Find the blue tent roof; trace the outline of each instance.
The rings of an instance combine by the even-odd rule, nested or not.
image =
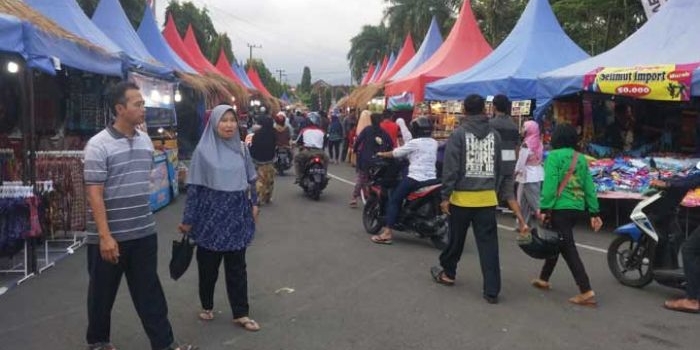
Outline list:
[[[679,64],[700,62],[700,48],[697,44],[697,35],[700,31],[700,1],[694,0],[672,0],[665,5],[651,19],[633,34],[621,43],[612,49],[595,57],[540,75],[537,86],[538,112],[542,111],[555,97],[573,94],[582,90],[584,75],[600,67],[630,67],[638,65]],[[693,74],[691,92],[693,96],[700,96],[700,71],[696,70]]]
[[[379,71],[381,70],[382,62],[381,60],[378,60],[375,66],[376,67],[371,78],[369,79],[368,83],[373,82],[375,82],[378,76]]]
[[[126,15],[118,0],[101,0],[98,5],[92,17],[92,21],[104,34],[121,48],[133,61],[143,71],[161,76],[165,76],[172,75],[172,69],[168,68],[151,56],[150,54],[139,38]]]
[[[165,40],[158,28],[156,21],[150,9],[146,7],[144,15],[140,25],[136,32],[150,54],[155,58],[175,70],[186,73],[197,74],[197,72],[185,62],[173,51]]]
[[[285,101],[283,102],[289,103],[289,97],[287,93],[286,92],[285,90],[280,98],[280,100]]]
[[[254,90],[258,90],[257,89],[252,82],[248,76],[244,68],[241,66],[234,60],[231,67],[234,73],[238,76],[245,86],[246,88]]]
[[[24,25],[23,21],[13,16],[2,13],[0,13],[0,51],[20,54],[24,54],[25,50],[23,37]]]
[[[472,93],[487,95],[505,94],[513,100],[532,99],[536,97],[537,75],[582,60],[590,56],[568,37],[559,24],[547,0],[530,0],[514,29],[495,51],[471,68],[467,70],[429,84],[426,88],[426,100],[460,100]]]
[[[387,66],[383,74],[384,75],[386,75],[393,67],[396,61],[396,56],[395,52],[392,52],[389,59]]]
[[[412,59],[405,64],[402,69],[397,72],[391,79],[393,81],[399,80],[407,76],[431,57],[443,43],[443,39],[441,34],[435,17],[433,17],[428,31],[420,47]]]

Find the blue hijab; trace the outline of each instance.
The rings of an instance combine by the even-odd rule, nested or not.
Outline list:
[[[189,171],[188,184],[203,186],[214,190],[231,192],[247,190],[250,183],[256,180],[257,174],[248,151],[241,141],[239,132],[237,127],[233,137],[228,140],[221,138],[217,132],[218,125],[224,114],[229,111],[235,113],[231,105],[219,105],[213,109],[208,123],[193,154]]]

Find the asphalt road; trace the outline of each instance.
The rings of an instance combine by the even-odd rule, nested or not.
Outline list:
[[[470,235],[459,269],[456,287],[436,285],[430,278],[429,268],[436,263],[439,252],[427,241],[397,232],[392,246],[373,245],[361,226],[361,210],[347,208],[351,186],[334,178],[318,203],[307,199],[289,176],[278,177],[272,205],[263,208],[256,238],[248,254],[248,267],[251,314],[264,328],[258,333],[248,333],[232,325],[222,275],[217,287],[216,302],[217,320],[205,323],[196,319],[199,307],[195,264],[178,282],[170,280],[167,273],[169,246],[182,213],[184,197],[157,214],[160,237],[160,271],[170,310],[170,318],[178,339],[194,342],[202,349],[382,349],[697,349],[700,337],[698,316],[668,312],[660,306],[666,298],[679,296],[680,292],[653,284],[641,290],[624,287],[615,281],[607,268],[604,251],[613,236],[605,233],[594,234],[582,228],[575,237],[584,247],[580,251],[599,301],[597,310],[567,304],[568,298],[578,292],[573,279],[562,260],[552,279],[553,291],[543,292],[530,287],[529,282],[538,272],[542,262],[528,258],[516,246],[513,232],[505,228],[500,230],[500,240],[503,288],[499,305],[489,305],[481,297],[482,281],[473,239]],[[0,349],[84,349],[85,309],[87,280],[85,249],[81,248],[54,268],[0,296]],[[148,349],[148,342],[123,283],[113,312],[112,341],[121,349]],[[354,169],[343,165],[330,167],[333,175],[352,181]],[[513,218],[501,216],[502,227],[513,226]]]

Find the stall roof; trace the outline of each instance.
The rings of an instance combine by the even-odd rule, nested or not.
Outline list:
[[[174,52],[193,69],[200,73],[206,72],[205,68],[200,65],[198,61],[194,59],[185,45],[177,30],[173,16],[169,13],[167,16],[166,23],[162,33],[163,37]]]
[[[541,75],[538,80],[537,89],[537,104],[538,112],[543,110],[555,97],[573,94],[582,90],[584,75],[600,67],[631,67],[641,65],[676,64],[700,63],[700,48],[697,44],[697,35],[700,31],[700,1],[694,0],[672,0],[665,5],[639,29],[625,40],[610,50],[599,55]],[[693,96],[700,96],[700,71],[696,69],[693,75],[691,91]]]
[[[238,64],[238,63],[234,61],[231,65],[231,67],[233,70],[239,77],[245,86],[249,89],[256,90],[256,88],[248,76],[244,68],[239,65]]]
[[[408,76],[400,80],[394,81],[385,86],[386,94],[391,96],[400,94],[404,92],[411,92],[416,102],[423,101],[425,85],[431,82],[451,75],[471,67],[492,52],[492,49],[483,37],[472,11],[470,1],[464,1],[460,14],[445,42],[432,57]]]
[[[159,30],[155,19],[151,10],[147,6],[146,8],[141,23],[137,31],[139,37],[151,55],[157,59],[175,70],[186,73],[195,74],[197,72],[178,56],[167,43]]]
[[[559,24],[547,0],[530,0],[514,29],[495,51],[471,68],[467,70],[427,85],[425,97],[429,100],[463,100],[467,95],[475,93],[485,95],[504,94],[514,100],[536,98],[537,75],[590,57],[568,37]]]
[[[375,67],[374,63],[370,63],[368,70],[362,80],[360,85],[363,86],[363,85],[367,85],[369,81],[372,77],[373,76],[375,71]]]
[[[224,52],[222,47],[219,55],[216,65],[217,70],[224,74],[227,77],[233,80],[242,86],[246,86],[245,85],[235,72],[232,69],[229,61]]]
[[[413,40],[410,32],[407,36],[401,49],[392,68],[388,70],[380,82],[382,83],[390,79],[401,69],[414,57],[416,53]]]
[[[392,52],[389,58],[387,65],[385,69],[375,82],[376,83],[381,83],[385,81],[387,73],[391,70],[396,62],[396,53]]]
[[[161,76],[165,76],[172,75],[173,70],[155,59],[149,52],[135,31],[131,24],[118,0],[100,0],[92,18],[92,22],[110,39],[122,48],[128,56],[143,62],[142,70]]]
[[[390,81],[399,80],[404,78],[411,74],[416,69],[432,57],[432,55],[443,45],[443,40],[436,18],[432,17],[431,23],[424,39],[415,55],[400,69],[396,71],[390,79]]]
[[[191,57],[197,61],[199,66],[203,68],[207,72],[223,74],[216,67],[209,62],[202,52],[200,47],[195,36],[193,28],[191,24],[189,24],[186,33],[183,39],[184,44],[190,54]]]
[[[385,55],[380,65],[379,66],[380,68],[375,72],[374,76],[370,82],[368,83],[374,83],[378,82],[379,78],[383,75],[387,68],[388,64],[389,58]]]
[[[253,66],[251,65],[248,69],[248,70],[247,74],[253,84],[257,89],[259,91],[264,95],[268,97],[272,97],[272,95],[266,88],[262,82],[259,76],[259,75]]]

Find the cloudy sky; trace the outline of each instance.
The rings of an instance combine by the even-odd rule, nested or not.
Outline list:
[[[366,24],[379,24],[385,4],[382,0],[190,0],[199,7],[207,6],[217,32],[227,32],[232,41],[234,53],[239,61],[246,59],[249,55],[247,43],[261,45],[262,49],[253,49],[253,58],[262,58],[269,69],[275,74],[277,69],[285,70],[289,84],[298,84],[305,65],[310,67],[313,81],[323,79],[333,84],[347,84],[351,81],[346,55],[350,46],[349,40],[360,31],[361,27]],[[168,0],[157,0],[157,19],[162,26]]]

